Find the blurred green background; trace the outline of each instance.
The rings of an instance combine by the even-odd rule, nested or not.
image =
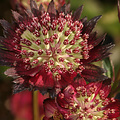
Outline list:
[[[102,15],[102,17],[97,24],[95,29],[93,29],[98,31],[98,36],[103,35],[101,34],[107,33],[106,41],[110,42],[110,41],[115,43],[115,47],[111,50],[111,54],[112,53],[110,57],[112,60],[115,67],[115,73],[116,75],[120,67],[120,25],[117,14],[118,14],[117,9],[117,0],[71,0],[71,10],[76,10],[77,8],[83,4],[84,6],[84,7],[81,18],[82,17],[88,16],[88,20],[94,17],[95,16]],[[10,95],[11,97],[12,91],[12,79],[4,75],[4,71],[8,68],[6,67],[0,66],[0,120],[15,120],[14,116],[13,116],[9,110],[10,109],[9,100]],[[12,5],[15,3],[8,0],[0,0],[0,19],[6,19],[7,21],[11,21],[11,13]],[[2,31],[2,27],[0,25],[0,33],[1,37],[3,35]]]

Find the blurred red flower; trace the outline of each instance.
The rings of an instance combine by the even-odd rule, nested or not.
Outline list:
[[[33,100],[32,96],[33,96],[31,91],[25,90],[27,91],[23,91],[19,93],[17,93],[13,95],[12,96],[10,100],[10,107],[11,111],[15,117],[16,118],[18,118],[22,120],[33,120]],[[43,119],[41,118],[44,116],[44,112],[43,103],[44,99],[48,98],[47,97],[47,95],[43,96],[39,91],[38,95],[38,99],[39,111],[39,118]]]

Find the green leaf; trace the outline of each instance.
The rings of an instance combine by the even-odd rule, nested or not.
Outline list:
[[[112,62],[109,57],[108,57],[104,59],[103,62],[103,67],[106,71],[105,75],[110,78],[112,78],[113,83],[115,79],[114,68],[114,67],[112,63]]]

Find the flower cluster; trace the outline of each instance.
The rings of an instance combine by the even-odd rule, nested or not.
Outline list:
[[[43,94],[49,92],[50,96],[52,95],[53,99],[49,98],[44,101],[45,115],[44,119],[46,120],[50,119],[57,120],[87,120],[91,119],[96,120],[100,120],[115,119],[120,116],[120,101],[113,98],[108,98],[111,88],[111,79],[104,75],[105,70],[93,64],[93,63],[101,60],[106,57],[108,57],[110,53],[108,51],[114,46],[112,43],[104,44],[105,34],[97,39],[97,32],[92,32],[97,22],[102,16],[97,16],[88,21],[86,17],[80,19],[83,7],[84,6],[80,6],[73,14],[70,11],[70,5],[68,4],[62,5],[65,1],[63,0],[59,6],[59,8],[55,9],[54,1],[52,0],[48,5],[46,11],[41,3],[38,9],[38,6],[34,0],[30,0],[30,10],[24,10],[24,16],[15,11],[12,11],[13,16],[15,21],[10,24],[5,20],[0,20],[0,22],[4,29],[4,37],[0,36],[0,64],[12,67],[5,72],[6,75],[11,76],[15,78],[14,83],[13,92],[15,93],[20,92],[26,89],[32,90],[37,89]],[[86,81],[89,82],[87,85]]]

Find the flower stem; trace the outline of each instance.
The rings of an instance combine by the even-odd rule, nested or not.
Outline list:
[[[38,93],[39,91],[38,90],[34,91],[33,89],[33,120],[39,120],[39,113],[38,100]]]

